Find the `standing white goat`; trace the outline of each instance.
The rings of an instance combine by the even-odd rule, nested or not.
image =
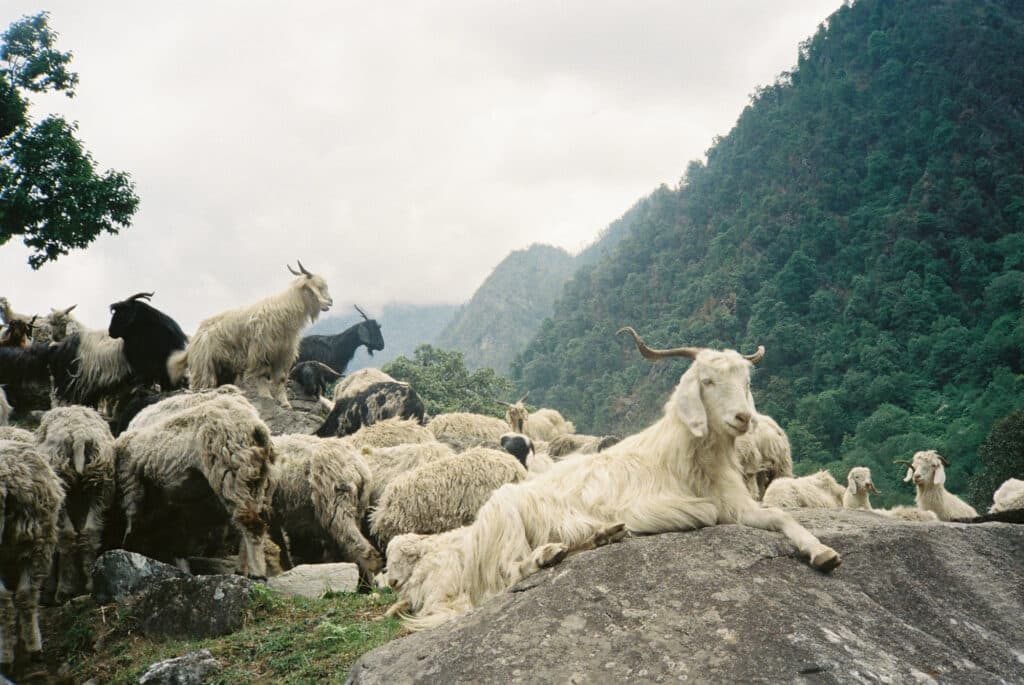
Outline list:
[[[513,432],[524,434],[535,440],[549,441],[560,435],[566,435],[575,433],[575,426],[568,421],[555,409],[543,408],[531,413],[526,408],[523,403],[525,395],[514,404],[496,400],[500,404],[507,407],[506,420]]]
[[[254,304],[220,313],[201,322],[195,334],[184,351],[172,353],[168,360],[168,373],[171,381],[176,384],[188,370],[190,389],[208,389],[227,383],[254,382],[258,395],[276,399],[283,407],[290,407],[286,390],[288,373],[297,356],[301,329],[309,322],[315,322],[321,312],[329,310],[333,303],[325,279],[306,270],[299,261],[299,272],[289,269],[297,277],[285,291],[266,298]]]
[[[570,553],[620,539],[624,533],[649,534],[691,529],[722,523],[737,523],[783,533],[816,568],[828,572],[840,565],[841,557],[782,510],[761,507],[750,497],[736,459],[734,440],[749,430],[756,411],[749,386],[751,366],[763,357],[763,346],[753,355],[699,348],[649,349],[632,328],[624,328],[634,339],[642,355],[650,360],[681,356],[695,361],[683,375],[666,405],[663,417],[649,428],[591,457],[571,459],[520,483],[506,485],[496,490],[469,526],[435,536],[400,535],[388,545],[388,580],[401,596],[395,611],[409,610],[420,615],[409,623],[418,628],[433,626],[473,607],[541,567],[553,565]]]
[[[974,518],[978,516],[977,511],[958,497],[945,489],[945,468],[949,463],[934,449],[915,453],[912,461],[901,460],[896,462],[908,465],[904,482],[913,481],[916,487],[916,503],[918,508],[934,512],[941,521],[965,518]]]

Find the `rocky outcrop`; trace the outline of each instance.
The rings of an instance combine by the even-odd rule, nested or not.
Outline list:
[[[591,683],[595,682],[976,683],[1018,682],[1024,670],[1024,527],[1001,523],[967,524],[899,522],[864,511],[802,511],[796,517],[843,555],[843,565],[829,576],[812,570],[780,535],[733,525],[633,539],[574,556],[556,567],[534,575],[469,614],[433,630],[399,639],[363,656],[350,673],[350,682],[361,684],[411,682]]]
[[[354,592],[358,589],[359,577],[358,567],[352,563],[323,563],[319,564],[301,564],[279,575],[269,579],[266,583],[268,587],[286,596],[300,596],[312,599],[320,598],[327,592]]]
[[[162,581],[142,594],[134,605],[132,611],[141,632],[148,637],[196,638],[213,637],[229,634],[242,627],[250,602],[250,595],[253,581],[239,576],[222,575],[175,578]]]
[[[207,681],[208,677],[222,668],[220,663],[213,657],[209,650],[203,649],[175,658],[163,660],[152,665],[143,673],[138,682],[142,685],[200,685]]]
[[[180,578],[189,575],[176,567],[166,564],[137,553],[120,549],[108,551],[99,556],[94,563],[92,573],[93,587],[92,596],[99,605],[114,602],[122,603],[133,596],[152,587],[160,581],[170,578]]]

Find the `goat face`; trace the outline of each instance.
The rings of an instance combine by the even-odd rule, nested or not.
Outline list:
[[[359,341],[365,346],[368,353],[371,357],[374,351],[378,351],[383,350],[385,346],[381,331],[380,326],[375,320],[367,320],[360,324],[358,328]]]
[[[853,467],[848,474],[848,490],[852,496],[868,491],[879,494],[873,483],[870,471],[867,467]]]
[[[333,300],[331,296],[325,279],[321,276],[313,274],[308,274],[300,277],[296,282],[297,286],[301,289],[303,298],[307,305],[307,310],[313,313],[311,318],[315,319],[319,313],[328,311],[333,304]]]
[[[399,590],[410,578],[424,551],[422,542],[425,535],[409,533],[400,535],[392,539],[387,547],[387,577],[388,583],[393,590]]]
[[[124,338],[129,332],[137,316],[139,308],[139,303],[125,301],[115,303],[110,306],[111,315],[111,320],[108,329],[108,335],[112,338]]]
[[[77,305],[74,305],[64,310],[51,309],[45,320],[50,328],[52,341],[59,342],[68,337],[68,326],[71,320],[70,313],[75,309]]]
[[[904,483],[913,480],[916,486],[941,485],[945,483],[945,472],[944,467],[948,465],[945,459],[934,450],[916,452],[904,478]]]
[[[529,415],[521,400],[513,405],[508,405],[508,409],[506,413],[506,420],[512,428],[514,432],[523,433],[525,429],[525,425]]]
[[[683,375],[669,403],[667,409],[675,412],[697,438],[710,434],[727,435],[734,438],[745,433],[754,426],[756,410],[750,390],[750,378],[751,362],[735,351],[718,351],[702,349],[697,353],[694,363]]]

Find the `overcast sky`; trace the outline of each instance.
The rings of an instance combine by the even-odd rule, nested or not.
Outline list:
[[[0,249],[0,293],[26,314],[77,304],[79,317],[89,326],[106,327],[108,303],[142,290],[156,290],[153,302],[191,332],[202,318],[282,290],[291,279],[284,265],[297,259],[327,278],[339,313],[355,300],[373,317],[386,302],[464,303],[508,252],[540,242],[578,251],[634,203],[661,184],[677,185],[688,161],[702,157],[716,135],[728,134],[753,91],[796,63],[798,46],[840,5],[840,0],[690,0],[599,2],[505,1],[367,3],[312,0],[297,2],[186,0],[162,4],[133,0],[2,0],[0,26],[47,8],[61,50],[71,50],[80,80],[76,97],[38,100],[34,117],[57,111],[80,124],[79,134],[101,170],[114,168],[131,173],[141,202],[132,227],[34,272],[26,265],[27,251],[16,237]]]

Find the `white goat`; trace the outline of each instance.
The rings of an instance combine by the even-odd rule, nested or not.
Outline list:
[[[779,478],[770,483],[765,491],[763,501],[766,506],[800,508],[842,508],[845,489],[839,485],[829,472],[822,470],[813,474],[798,478]]]
[[[10,425],[5,426],[0,426],[0,440],[8,440],[33,444],[35,443],[35,436],[31,431]]]
[[[66,495],[60,514],[59,527],[56,599],[60,602],[92,589],[92,566],[101,548],[105,517],[113,503],[115,484],[114,439],[106,422],[95,410],[83,406],[56,407],[44,415],[36,434],[39,449],[46,455],[53,470],[62,481]]]
[[[399,475],[413,470],[425,464],[456,455],[451,447],[444,443],[432,441],[430,442],[404,444],[387,447],[363,447],[360,452],[372,471],[372,486],[370,496],[371,505],[376,505],[388,484]]]
[[[416,420],[408,419],[393,418],[362,426],[359,430],[345,437],[345,442],[355,447],[390,447],[404,444],[437,442],[435,435]]]
[[[288,268],[297,278],[281,293],[266,298],[252,305],[220,313],[201,322],[195,334],[184,351],[172,353],[168,360],[168,371],[171,381],[176,384],[188,370],[190,389],[205,389],[228,383],[252,381],[259,395],[276,399],[283,407],[290,407],[286,391],[288,373],[297,356],[301,329],[309,322],[315,322],[320,313],[329,309],[333,303],[325,279],[308,271],[299,262],[300,273]]]
[[[873,483],[870,469],[866,467],[852,467],[848,473],[848,485],[842,499],[843,507],[847,509],[861,509],[872,510],[868,492],[879,494]]]
[[[630,333],[645,358],[687,357],[695,361],[683,375],[666,405],[663,417],[649,428],[594,456],[569,459],[522,483],[506,485],[496,490],[469,526],[428,538],[412,534],[397,536],[388,547],[388,580],[401,596],[393,612],[409,610],[420,615],[409,623],[416,628],[430,627],[463,612],[517,582],[523,576],[561,560],[566,554],[620,539],[624,533],[649,534],[691,529],[722,523],[737,523],[783,533],[818,570],[829,571],[840,565],[840,556],[782,510],[759,507],[747,490],[735,456],[735,439],[750,428],[755,409],[749,386],[751,366],[763,357],[763,348],[746,357],[732,350],[719,351],[697,348],[650,350],[630,327],[623,330]]]
[[[915,453],[912,461],[897,461],[908,466],[904,482],[913,481],[916,487],[916,496],[915,501],[918,508],[934,512],[941,521],[964,518],[974,518],[978,516],[977,511],[958,497],[945,489],[945,468],[949,463],[934,449]]]
[[[565,419],[558,411],[553,409],[543,408],[531,413],[525,407],[522,401],[526,399],[525,395],[513,404],[498,400],[497,402],[507,407],[506,420],[513,432],[524,434],[535,440],[549,441],[558,436],[575,433],[575,428],[573,424]]]
[[[572,433],[555,436],[548,442],[546,452],[554,460],[559,460],[572,454],[594,454],[614,445],[621,441],[620,437],[614,435],[598,436]],[[535,447],[540,451],[540,446],[535,443]]]
[[[1024,480],[1014,478],[1010,478],[1003,482],[993,495],[993,505],[989,508],[989,513],[996,513],[1000,512],[1020,509],[1024,509]]]
[[[500,442],[500,436],[508,431],[508,423],[496,417],[467,412],[440,413],[427,424],[427,428],[438,438],[448,437],[459,440]]]
[[[38,619],[38,598],[43,582],[50,572],[52,557],[57,541],[57,523],[64,496],[60,481],[36,446],[28,443],[0,440],[0,591],[0,674],[10,675],[14,664],[15,648],[19,639],[30,661],[41,661],[42,642]]]
[[[757,500],[762,500],[769,484],[776,478],[793,477],[793,468],[790,443],[784,431],[769,415],[757,414],[753,428],[745,434],[737,438],[736,445],[740,465],[750,493]]]

